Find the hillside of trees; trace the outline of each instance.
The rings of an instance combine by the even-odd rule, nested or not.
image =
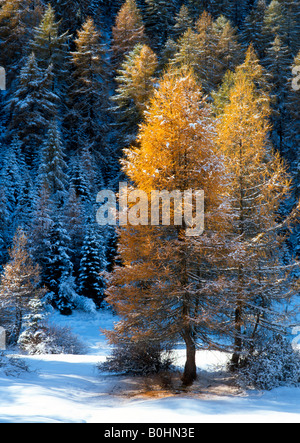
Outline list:
[[[92,301],[98,310],[109,303],[122,319],[110,337],[114,344],[126,341],[137,343],[170,343],[183,339],[188,349],[184,380],[188,384],[196,377],[195,354],[197,346],[232,350],[232,369],[269,334],[282,332],[286,319],[279,317],[277,305],[289,301],[299,290],[299,272],[297,262],[300,251],[300,232],[297,209],[300,195],[300,78],[300,2],[295,0],[51,0],[0,0],[0,65],[6,69],[6,91],[0,91],[0,322],[8,330],[10,343],[17,343],[24,324],[24,319],[37,305],[31,301],[41,300],[66,316]],[[129,226],[121,230],[97,225],[97,193],[105,188],[118,192],[119,182],[126,181],[150,195],[152,190],[200,189],[205,191],[205,232],[201,237],[188,238],[176,224],[167,227]]]

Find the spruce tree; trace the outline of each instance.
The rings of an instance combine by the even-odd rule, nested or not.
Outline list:
[[[9,221],[9,212],[7,208],[7,201],[6,197],[5,188],[3,185],[0,185],[0,273],[2,270],[2,266],[7,260],[8,238],[7,240],[8,235]]]
[[[300,101],[299,75],[300,71],[300,51],[295,58],[292,67],[292,76],[289,83],[289,89],[287,99],[287,111],[289,120],[287,126],[287,136],[289,149],[288,154],[288,159],[292,167],[293,174],[295,178],[296,196],[297,200],[300,196],[300,156],[299,152],[300,134],[300,119],[299,117]]]
[[[226,18],[230,20],[233,25],[234,26],[238,26],[236,27],[240,28],[247,14],[248,10],[248,6],[249,0],[223,0],[222,11],[222,12],[226,17]],[[214,3],[219,3],[219,0]]]
[[[141,121],[149,99],[153,90],[154,76],[158,66],[157,55],[146,45],[137,45],[131,53],[126,58],[120,70],[116,80],[118,86],[113,99],[117,104],[116,110],[120,120],[131,133],[133,133],[137,123]]]
[[[40,22],[43,12],[43,2],[37,0],[33,2],[30,0],[4,0],[1,5],[0,16],[0,65],[6,69],[7,75],[7,86],[10,87],[12,82],[15,78],[24,63],[24,59],[30,54],[30,41],[33,36],[34,29]]]
[[[47,289],[52,292],[50,300],[53,307],[57,309],[64,315],[70,315],[74,306],[72,297],[72,293],[63,292],[61,289],[72,276],[73,268],[70,258],[70,253],[69,248],[70,240],[65,229],[60,220],[55,220],[53,225],[50,229],[49,236],[49,248],[46,255],[46,267],[44,276]]]
[[[238,40],[238,36],[236,30],[232,27],[230,23],[224,16],[220,16],[213,24],[212,33],[217,42],[216,48],[214,56],[216,64],[214,72],[212,72],[213,78],[213,89],[215,90],[221,83],[225,74],[228,70],[232,71],[242,62],[243,56],[243,52],[240,44]]]
[[[6,190],[5,191],[6,206],[9,213],[9,217],[10,221],[5,234],[6,239],[12,239],[18,227],[27,228],[31,217],[32,199],[31,191],[32,189],[32,180],[23,156],[21,150],[21,145],[17,137],[14,137],[12,141],[7,147],[3,155],[3,165],[0,171],[0,180]]]
[[[50,126],[46,139],[42,148],[40,161],[39,174],[39,180],[43,188],[47,189],[50,196],[53,201],[57,202],[58,206],[62,205],[66,197],[68,179],[66,173],[67,166],[65,162],[65,157],[63,144],[61,135],[57,121],[53,121]]]
[[[42,283],[46,284],[46,275],[48,263],[48,258],[50,247],[50,232],[54,225],[53,215],[55,210],[54,204],[50,198],[49,191],[46,187],[40,186],[36,191],[33,206],[32,220],[29,232],[29,243],[32,254],[39,265],[41,270],[41,275]]]
[[[161,50],[163,46],[166,42],[171,33],[173,27],[175,23],[175,17],[176,9],[177,5],[175,0],[146,0],[146,9],[144,15],[144,19],[147,33],[150,39],[151,46],[156,52]]]
[[[84,173],[81,160],[81,156],[75,155],[71,162],[70,173],[70,188],[74,190],[77,198],[82,202],[87,203],[92,201],[92,192],[89,181]]]
[[[189,13],[189,11],[186,5],[182,5],[182,6],[179,12],[175,17],[175,24],[173,28],[173,35],[175,39],[176,40],[182,36],[188,29],[193,27],[194,22]]]
[[[86,17],[86,7],[87,2],[84,0],[51,0],[51,4],[57,15],[57,16],[61,23],[60,26],[63,32],[68,32],[72,34],[75,34],[85,21]]]
[[[104,299],[105,283],[104,276],[100,274],[106,270],[105,247],[104,249],[103,239],[95,226],[93,221],[89,218],[86,223],[87,227],[81,251],[81,258],[79,270],[79,290],[81,295],[92,299],[99,309]]]
[[[56,117],[59,100],[58,96],[52,91],[53,85],[53,78],[52,65],[45,70],[39,68],[34,53],[28,59],[24,67],[21,71],[16,89],[10,98],[7,106],[10,117],[9,130],[10,137],[17,136],[21,142],[22,150],[26,157],[26,160],[30,166],[34,166],[34,160],[44,140],[45,133],[49,127],[49,121],[51,121]]]
[[[71,185],[68,195],[68,199],[65,205],[64,210],[64,215],[65,225],[68,236],[70,239],[70,256],[72,263],[74,271],[74,275],[77,276],[79,275],[80,262],[80,256],[79,252],[82,248],[84,237],[84,207],[81,200],[77,195],[75,188]]]
[[[92,19],[88,19],[84,24],[78,33],[75,42],[75,49],[72,53],[72,61],[73,71],[69,90],[68,105],[69,109],[65,118],[65,125],[68,131],[69,151],[81,151],[87,142],[102,158],[109,155],[105,146],[105,139],[107,131],[108,97],[108,77],[106,61],[105,50],[101,40],[101,34],[97,29]]]
[[[267,8],[266,0],[258,0],[249,14],[246,18],[243,24],[241,34],[243,43],[247,46],[251,43],[260,57],[264,57],[266,46],[266,39],[265,35],[263,31],[265,16]]]
[[[204,11],[204,10],[208,10],[208,4],[207,0],[187,0],[186,3],[187,6],[190,14],[192,18],[193,18],[195,22],[199,17]]]
[[[275,40],[267,50],[266,56],[263,63],[271,75],[272,92],[276,97],[276,102],[274,105],[275,112],[273,115],[273,141],[277,149],[279,149],[281,153],[285,153],[286,135],[287,110],[286,108],[288,92],[290,73],[290,69],[293,60],[289,48],[283,44],[279,37],[276,36]]]

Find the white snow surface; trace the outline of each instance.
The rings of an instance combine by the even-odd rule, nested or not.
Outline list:
[[[240,395],[204,396],[172,396],[164,398],[129,398],[113,395],[115,376],[98,372],[96,364],[104,360],[111,350],[100,328],[110,329],[116,319],[110,312],[99,312],[92,314],[76,313],[69,317],[63,317],[56,314],[52,316],[52,322],[64,326],[69,326],[88,346],[87,355],[58,355],[20,356],[30,368],[30,372],[23,372],[19,377],[5,376],[0,371],[0,423],[171,423],[295,423],[300,422],[300,388],[279,388],[269,392],[250,391]],[[212,365],[225,363],[226,355],[216,352],[200,352],[198,354],[198,368],[208,370]],[[178,364],[184,364],[184,350],[178,349]]]

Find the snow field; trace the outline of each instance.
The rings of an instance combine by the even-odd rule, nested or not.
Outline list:
[[[57,314],[52,315],[52,322],[64,326],[68,326],[88,345],[88,353],[84,355],[59,355],[21,356],[30,368],[30,372],[22,373],[19,378],[5,376],[0,372],[0,423],[152,423],[211,423],[266,422],[271,423],[286,422],[300,422],[300,388],[281,388],[265,393],[252,391],[238,395],[181,395],[162,398],[127,398],[114,394],[117,377],[98,372],[96,364],[104,360],[110,351],[104,335],[100,332],[100,328],[111,328],[116,318],[108,312],[100,312],[96,314],[81,314],[77,312],[70,317],[62,317]],[[216,352],[198,352],[198,369],[208,370],[214,365],[222,365],[226,360],[226,355]],[[184,362],[184,349],[178,349],[177,354],[177,364],[181,366]]]

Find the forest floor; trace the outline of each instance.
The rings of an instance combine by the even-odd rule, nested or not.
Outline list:
[[[29,368],[29,372],[22,372],[17,376],[7,376],[0,372],[0,423],[164,423],[215,423],[262,422],[266,423],[289,422],[300,423],[300,388],[281,388],[268,392],[244,391],[236,386],[234,378],[223,370],[228,357],[220,352],[200,351],[197,356],[198,361],[199,377],[193,387],[183,390],[180,383],[180,375],[184,362],[184,347],[176,349],[178,371],[171,374],[153,377],[138,377],[120,376],[99,372],[97,365],[105,360],[111,351],[100,328],[110,329],[116,319],[110,312],[100,312],[95,314],[84,314],[76,313],[69,317],[62,317],[54,314],[51,319],[52,323],[70,327],[86,345],[88,351],[83,355],[58,355],[20,356]]]

